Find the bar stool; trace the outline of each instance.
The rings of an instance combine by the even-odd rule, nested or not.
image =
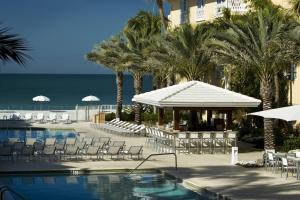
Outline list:
[[[203,154],[206,149],[209,153],[212,153],[212,134],[209,132],[202,132],[201,135],[201,153]]]

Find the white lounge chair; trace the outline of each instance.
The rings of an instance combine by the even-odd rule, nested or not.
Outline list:
[[[54,123],[58,122],[57,121],[57,114],[55,113],[50,113],[48,117],[47,118],[47,122]]]
[[[61,122],[67,124],[71,122],[69,118],[69,114],[65,113],[64,112],[59,120]]]
[[[35,121],[40,123],[44,123],[45,122],[44,119],[44,114],[42,113],[38,113]]]
[[[27,121],[31,121],[32,119],[32,113],[26,113],[24,117],[24,120]]]

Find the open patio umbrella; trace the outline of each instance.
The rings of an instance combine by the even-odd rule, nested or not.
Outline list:
[[[33,97],[32,101],[36,102],[40,102],[40,111],[42,108],[42,103],[45,102],[49,102],[50,100],[51,99],[47,97],[42,95],[38,95],[40,96]]]
[[[84,102],[98,102],[101,100],[97,97],[92,95],[90,95],[85,97],[81,100]],[[89,106],[87,106],[88,110],[87,108],[88,115],[87,113],[88,116],[88,120],[90,116],[89,115]]]
[[[300,120],[300,105],[293,105],[295,106],[290,106],[279,108],[273,109],[257,112],[247,114],[247,115],[251,115],[260,116],[266,118],[281,119],[287,121],[293,121]]]

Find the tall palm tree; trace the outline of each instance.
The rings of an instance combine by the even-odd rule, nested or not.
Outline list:
[[[163,0],[156,0],[156,4],[158,8],[161,21],[162,25],[163,25],[164,31],[166,31],[168,27],[168,23],[164,14],[164,7],[163,2],[164,4]]]
[[[208,38],[210,38],[210,28],[208,24],[201,24],[196,26],[195,28],[188,24],[185,24],[173,31],[166,40],[166,45],[168,48],[168,50],[172,56],[173,64],[176,68],[177,72],[183,77],[189,81],[192,80],[200,80],[208,82],[211,81],[210,77],[206,76],[212,68],[212,64],[210,61],[210,56],[207,52],[205,48],[205,44]]]
[[[129,71],[132,75],[134,79],[134,86],[136,95],[142,93],[142,86],[143,76],[147,70],[146,64],[147,56],[147,52],[150,44],[153,38],[161,33],[161,22],[158,16],[152,15],[150,12],[140,11],[137,15],[129,20],[124,30],[124,34],[127,39],[127,62],[126,62]],[[139,125],[141,122],[141,103],[135,103],[135,122]]]
[[[86,59],[95,63],[104,65],[115,72],[116,78],[117,93],[116,102],[116,118],[121,118],[122,109],[123,89],[123,72],[126,68],[125,62],[126,62],[124,55],[124,50],[126,46],[125,42],[122,35],[117,35],[112,37],[112,38],[97,45],[95,47],[91,52],[86,54]]]
[[[283,60],[291,62],[299,58],[299,46],[296,46],[296,43],[290,40],[287,35],[295,27],[286,26],[282,18],[270,13],[269,9],[259,10],[259,11],[251,13],[247,15],[247,21],[238,21],[224,22],[228,27],[227,31],[220,33],[216,33],[209,45],[218,58],[219,61],[225,63],[238,67],[246,67],[252,70],[260,81],[260,93],[263,104],[263,110],[269,110],[272,106],[273,98],[272,94],[273,86],[273,77],[281,68],[279,67]],[[265,149],[275,149],[275,140],[273,130],[273,120],[264,118],[264,136]]]
[[[25,43],[24,39],[20,38],[19,36],[14,34],[10,34],[8,28],[1,28],[0,26],[0,60],[4,62],[4,63],[8,61],[13,61],[19,64],[23,65],[29,57],[25,52],[29,50]]]

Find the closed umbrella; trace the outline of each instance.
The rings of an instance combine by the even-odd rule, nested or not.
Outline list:
[[[47,97],[42,95],[38,95],[40,96],[33,97],[32,101],[36,102],[40,102],[40,111],[42,108],[42,103],[45,102],[49,102],[50,100],[51,99]]]
[[[300,105],[293,105],[295,106],[290,106],[279,108],[266,110],[264,111],[256,112],[247,114],[247,115],[251,115],[260,116],[266,118],[281,119],[287,121],[293,121],[300,120]]]
[[[92,95],[90,95],[85,97],[81,100],[84,102],[98,102],[101,100],[97,97]],[[88,115],[87,113],[88,116],[88,120],[90,118],[89,113],[89,106],[87,106],[88,110]]]

